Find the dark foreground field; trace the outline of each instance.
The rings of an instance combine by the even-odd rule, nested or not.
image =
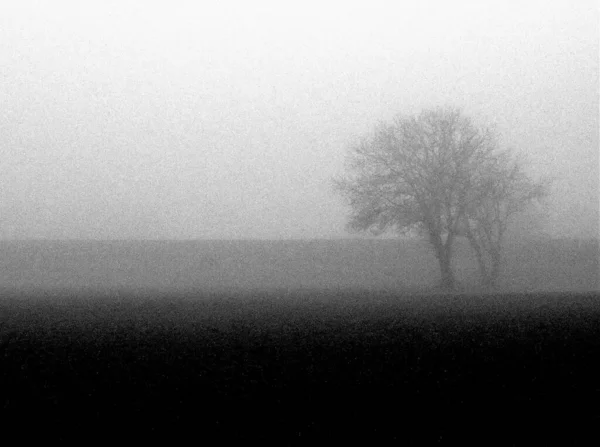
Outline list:
[[[63,438],[79,442],[118,441],[223,444],[260,439],[260,445],[343,445],[347,442],[374,445],[472,442],[478,445],[543,445],[550,442],[569,445],[591,445],[586,436],[596,436],[600,420],[600,316],[597,293],[464,296],[403,294],[353,290],[344,291],[304,290],[225,294],[128,292],[124,289],[101,293],[68,291],[20,292],[4,290],[1,302],[0,400],[3,437],[16,432],[20,443],[32,438],[45,442]]]

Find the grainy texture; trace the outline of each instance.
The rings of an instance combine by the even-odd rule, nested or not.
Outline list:
[[[116,241],[0,242],[0,288],[39,288],[45,290],[56,288],[120,289],[127,288],[174,290],[183,289],[229,291],[235,289],[245,291],[255,289],[359,289],[386,290],[402,293],[408,290],[426,290],[436,283],[439,275],[435,257],[426,242],[410,240],[318,240],[314,241]],[[505,292],[556,291],[562,292],[599,290],[598,277],[600,269],[598,243],[590,241],[580,246],[566,241],[543,240],[507,243],[504,264],[499,286]],[[458,279],[467,288],[476,288],[478,280],[476,262],[466,241],[458,239],[453,264]]]
[[[282,295],[275,292],[236,295],[164,294],[75,295],[46,298],[3,295],[2,312],[10,318],[3,327],[2,378],[2,417],[8,428],[20,430],[20,440],[34,435],[44,440],[89,437],[117,440],[175,439],[191,433],[200,438],[218,435],[222,441],[260,439],[279,445],[306,445],[350,439],[381,442],[412,440],[418,443],[475,439],[474,425],[488,432],[486,440],[519,445],[551,439],[575,439],[597,423],[599,414],[593,405],[600,397],[597,382],[600,370],[595,361],[600,354],[600,317],[597,294],[452,296],[347,292],[338,294],[315,290]]]

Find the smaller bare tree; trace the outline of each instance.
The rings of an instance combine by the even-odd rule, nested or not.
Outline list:
[[[467,206],[463,218],[462,232],[467,238],[475,254],[478,264],[482,284],[485,289],[495,289],[501,272],[502,258],[502,249],[506,231],[514,217],[525,210],[535,202],[539,203],[548,196],[551,179],[547,178],[537,181],[532,180],[524,171],[522,162],[508,151],[495,154],[484,163],[477,166],[477,170],[473,172],[471,178],[472,184],[469,190],[470,198],[466,202]]]

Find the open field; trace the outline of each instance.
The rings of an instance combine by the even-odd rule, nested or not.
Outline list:
[[[510,290],[547,290],[542,293],[452,294],[430,293],[437,273],[435,259],[418,244],[384,241],[289,242],[105,243],[57,243],[3,244],[2,286],[0,290],[0,402],[4,436],[15,430],[21,439],[124,440],[174,442],[213,435],[222,442],[256,440],[273,445],[339,444],[348,441],[387,444],[457,443],[467,438],[479,444],[528,445],[560,440],[575,445],[598,426],[600,331],[597,252],[583,248],[533,245],[509,248],[503,286]],[[465,284],[477,273],[462,246],[455,269]],[[473,427],[481,428],[489,437],[476,437]],[[23,421],[36,430],[22,431]]]
[[[436,260],[426,244],[420,241],[384,240],[317,240],[313,241],[202,241],[174,242],[170,241],[54,242],[0,242],[0,288],[40,288],[46,290],[54,288],[88,288],[93,289],[126,288],[217,290],[288,289],[368,289],[397,291],[428,290],[436,283],[439,273]],[[599,260],[598,244],[579,247],[560,240],[508,245],[500,285],[503,292],[547,291],[598,291]],[[476,263],[465,240],[458,241],[454,266],[458,278],[467,288],[476,290],[477,278]]]

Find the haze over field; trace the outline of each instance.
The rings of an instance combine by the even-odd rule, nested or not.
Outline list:
[[[222,2],[207,7],[203,2],[20,2],[4,2],[0,7],[0,189],[0,237],[58,239],[270,239],[347,237],[344,227],[348,210],[330,188],[330,177],[341,172],[346,147],[371,129],[380,120],[438,105],[457,105],[473,118],[494,124],[504,143],[529,156],[531,173],[557,176],[545,231],[555,237],[598,237],[599,206],[598,8],[594,1],[511,1],[310,3]]]
[[[133,290],[193,291],[200,296],[203,292],[278,291],[285,295],[301,290],[329,291],[325,295],[329,300],[339,291],[359,290],[386,291],[401,296],[415,292],[433,293],[440,274],[435,257],[426,241],[392,240],[296,240],[289,241],[0,241],[0,289],[5,290],[89,290],[102,291],[119,289],[125,292]],[[543,241],[506,245],[497,292],[587,292],[600,290],[598,244],[580,247],[571,243],[560,244]],[[481,292],[476,261],[466,240],[457,240],[452,265],[460,286],[457,292]]]

